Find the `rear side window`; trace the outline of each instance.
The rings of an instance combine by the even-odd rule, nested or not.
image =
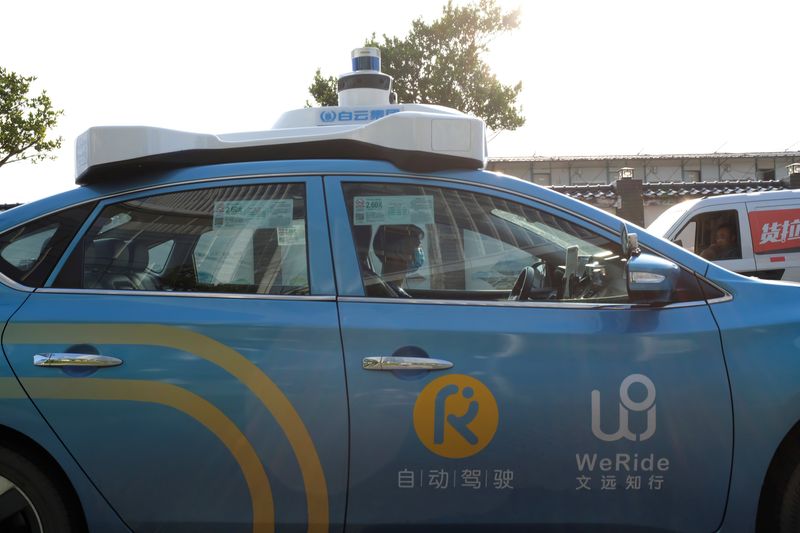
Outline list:
[[[264,184],[213,188],[164,194],[117,203],[104,208],[66,263],[55,283],[55,287],[112,290],[191,292],[213,292],[272,295],[301,295],[309,293],[305,222],[306,214],[304,184]]]
[[[42,287],[56,264],[73,238],[96,204],[92,203],[78,206],[41,218],[10,230],[0,236],[0,271],[8,277],[21,284],[31,287]]]

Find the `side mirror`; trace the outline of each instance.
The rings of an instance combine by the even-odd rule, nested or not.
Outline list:
[[[627,259],[640,253],[640,250],[638,242],[638,235],[635,233],[629,233],[626,224],[622,223],[620,234],[620,244],[623,257]]]
[[[680,269],[674,262],[647,253],[631,256],[626,265],[628,293],[632,301],[646,303],[666,303],[670,302],[680,274]]]
[[[623,222],[621,226],[620,237],[620,244],[621,248],[622,256],[627,259],[630,255],[629,245],[628,240],[628,236],[627,225]]]

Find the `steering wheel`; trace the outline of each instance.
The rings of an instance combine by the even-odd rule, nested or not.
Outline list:
[[[522,269],[512,288],[508,298],[509,301],[522,301],[526,300],[534,282],[535,272],[531,266],[527,266]]]

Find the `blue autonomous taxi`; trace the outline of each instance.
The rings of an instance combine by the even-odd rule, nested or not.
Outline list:
[[[800,515],[800,287],[739,276],[597,209],[525,181],[481,170],[486,159],[483,122],[446,108],[394,103],[374,48],[354,51],[354,71],[339,80],[340,106],[288,112],[267,132],[213,136],[142,127],[93,127],[77,140],[77,188],[0,214],[0,302],[3,357],[0,361],[0,531],[55,532],[486,531],[799,531]]]

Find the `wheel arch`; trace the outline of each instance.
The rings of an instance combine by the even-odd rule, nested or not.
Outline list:
[[[80,531],[88,531],[85,511],[76,490],[65,471],[58,462],[46,449],[33,439],[17,430],[0,424],[0,445],[25,456],[33,462],[62,490],[73,514],[74,526]]]
[[[763,481],[759,497],[756,524],[756,531],[763,532],[775,531],[780,510],[781,496],[793,472],[794,468],[800,460],[800,420],[798,420],[781,441],[773,455]]]

